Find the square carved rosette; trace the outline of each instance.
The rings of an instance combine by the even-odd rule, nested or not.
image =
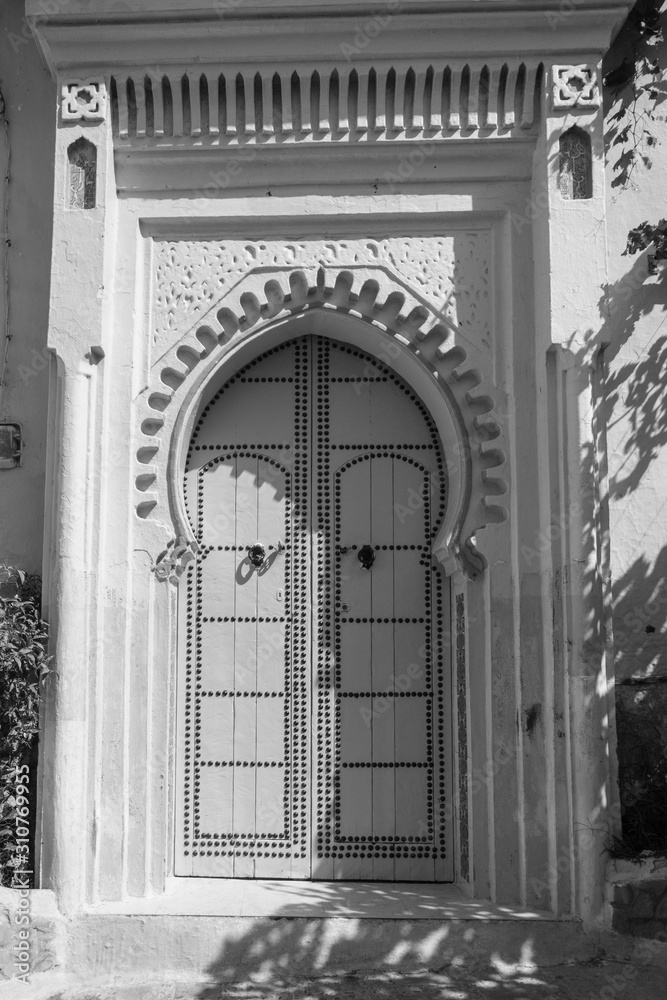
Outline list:
[[[94,79],[75,79],[64,81],[61,85],[61,114],[63,122],[97,122],[102,121],[106,118],[107,108],[107,90],[104,80]]]

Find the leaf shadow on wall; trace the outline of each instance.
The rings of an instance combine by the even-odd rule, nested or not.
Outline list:
[[[620,838],[607,834],[605,846],[621,856],[637,858],[642,850],[659,851],[667,850],[667,796],[663,787],[667,770],[667,730],[656,718],[664,709],[667,673],[667,547],[651,546],[654,535],[662,536],[661,525],[667,514],[667,502],[662,485],[665,471],[655,463],[664,460],[667,435],[667,288],[664,279],[648,279],[647,253],[635,259],[628,273],[604,289],[599,301],[601,324],[597,332],[589,330],[586,349],[575,357],[575,364],[586,365],[595,355],[599,373],[596,423],[599,448],[585,447],[582,451],[582,469],[599,469],[602,474],[599,512],[589,497],[584,515],[585,549],[590,556],[589,565],[597,567],[596,547],[608,532],[612,564],[622,563],[633,542],[640,554],[610,581],[613,644],[606,633],[604,608],[586,641],[585,657],[593,672],[603,667],[604,657],[613,650],[616,691],[616,723],[622,830]],[[585,585],[590,601],[598,590],[597,571],[589,570]],[[639,323],[646,332],[638,343],[632,339]]]

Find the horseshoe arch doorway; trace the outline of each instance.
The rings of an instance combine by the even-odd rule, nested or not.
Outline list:
[[[205,404],[192,433],[184,476],[186,511],[201,550],[181,581],[179,625],[178,772],[176,803],[176,875],[250,878],[451,882],[453,878],[451,710],[450,586],[430,552],[447,503],[446,466],[434,421],[415,392],[392,370],[350,344],[310,334],[273,347],[237,371]]]

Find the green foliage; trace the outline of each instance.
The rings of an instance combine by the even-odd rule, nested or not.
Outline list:
[[[0,880],[4,886],[11,883],[12,869],[20,865],[15,850],[17,804],[15,794],[17,769],[24,765],[30,767],[33,791],[30,797],[30,813],[27,825],[34,831],[34,775],[40,703],[44,682],[52,671],[51,658],[47,653],[48,627],[40,615],[40,577],[0,565]]]
[[[637,683],[623,686],[617,690],[616,711],[619,758],[619,779],[622,815],[622,836],[615,839],[609,851],[614,856],[642,862],[647,856],[667,855],[667,718],[665,714],[667,695],[663,685]]]

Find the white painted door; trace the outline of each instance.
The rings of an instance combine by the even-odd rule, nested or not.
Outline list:
[[[268,352],[233,377],[206,406],[193,435],[185,477],[186,503],[202,550],[187,572],[182,603],[177,874],[239,877],[448,881],[452,877],[450,716],[451,694],[447,583],[429,553],[445,502],[445,471],[436,433],[425,407],[395,375],[357,350],[323,338],[305,337]]]

